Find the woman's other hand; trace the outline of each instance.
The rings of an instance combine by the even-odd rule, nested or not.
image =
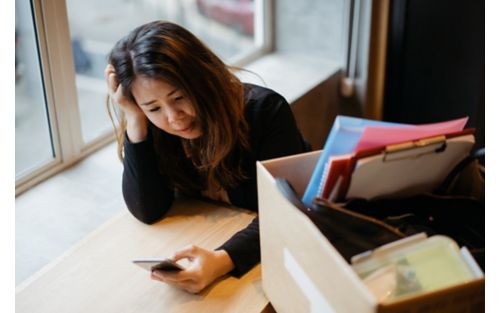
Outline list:
[[[186,290],[191,293],[198,293],[215,280],[231,271],[235,266],[226,251],[222,250],[213,251],[204,249],[197,246],[191,245],[176,252],[171,258],[174,262],[183,259],[188,259],[191,263],[186,269],[178,272],[160,271],[154,271],[150,274],[152,279],[164,282],[180,289]]]
[[[104,71],[108,89],[108,94],[112,102],[118,105],[123,112],[127,123],[127,134],[131,142],[138,142],[144,140],[147,136],[147,119],[141,108],[133,101],[128,100],[123,93],[122,87],[118,82],[117,76],[114,67],[110,64],[108,64]]]

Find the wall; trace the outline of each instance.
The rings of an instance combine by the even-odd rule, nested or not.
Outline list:
[[[341,76],[339,73],[336,73],[292,103],[292,110],[296,118],[299,129],[306,140],[310,143],[314,150],[322,149],[330,130],[336,116],[340,111],[340,104],[337,87]]]
[[[285,51],[288,52],[303,53],[312,56],[331,58],[341,63],[345,63],[347,35],[348,12],[350,0],[276,0],[275,7],[275,13],[276,51],[281,52]]]
[[[302,95],[290,101],[299,127],[303,135],[311,144],[314,150],[321,149],[329,133],[336,115],[341,114],[360,115],[355,103],[339,96],[338,89],[339,82],[346,63],[348,27],[349,0],[275,0],[275,49],[277,53],[305,55],[319,62],[323,61],[326,67],[336,68],[332,72],[312,88],[305,90]],[[307,81],[308,77],[288,77],[281,77],[286,80],[298,79]],[[332,62],[338,66],[331,66]]]

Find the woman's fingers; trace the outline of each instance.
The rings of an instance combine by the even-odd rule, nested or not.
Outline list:
[[[177,271],[166,271],[156,270],[152,272],[152,276],[159,278],[164,281],[176,281],[178,282],[183,281],[192,280],[196,279],[196,274],[186,269],[187,270]]]
[[[191,260],[194,258],[199,256],[200,249],[196,246],[194,245],[190,245],[188,246],[183,248],[175,252],[171,259],[175,262],[181,259],[187,258],[187,259]]]
[[[129,101],[124,95],[122,85],[118,83],[117,77],[115,73],[111,72],[107,75],[107,79],[108,93],[114,103],[116,103],[125,110],[128,107],[133,107],[134,104]]]
[[[111,96],[112,95],[117,92],[118,84],[117,78],[115,73],[110,73],[107,77],[108,92]]]
[[[186,271],[177,272],[153,271],[151,274],[151,279],[166,283],[177,288],[185,290],[191,293],[197,293],[203,289],[204,285],[197,281],[197,280],[186,277],[183,277],[183,275],[177,275]]]
[[[134,100],[126,97],[122,84],[119,83],[117,75],[113,66],[108,64],[104,70],[105,78],[107,85],[109,98],[114,105],[117,105],[124,114],[125,120],[132,121],[134,126],[129,127],[127,124],[127,132],[130,139],[132,135],[133,142],[143,141],[147,135],[147,118],[141,108],[136,104]]]
[[[205,287],[202,287],[199,283],[191,282],[183,283],[185,282],[177,284],[177,288],[179,288],[185,290],[188,292],[195,294],[195,293],[199,293]]]
[[[116,71],[114,69],[114,68],[111,64],[107,64],[107,65],[104,71],[106,77],[107,76],[111,73]]]
[[[105,69],[104,71],[104,75],[107,81],[109,82],[109,77],[113,74],[117,75],[116,74],[116,73],[113,66],[109,64],[108,64]]]
[[[203,288],[197,283],[192,281],[185,281],[181,282],[174,282],[170,283],[170,282],[167,283],[177,288],[182,289],[188,292],[192,293],[196,293],[200,292]]]
[[[118,86],[118,82],[116,74],[113,66],[109,64],[105,67],[104,73],[108,88],[108,94],[112,97],[113,97],[117,90]]]

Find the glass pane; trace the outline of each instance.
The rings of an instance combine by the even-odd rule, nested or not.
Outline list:
[[[200,38],[222,58],[226,61],[236,56],[254,50],[254,0],[223,0],[219,1],[207,0],[97,0],[67,0],[67,5],[74,59],[77,76],[77,85],[83,136],[86,142],[111,129],[111,125],[105,109],[106,88],[103,76],[103,72],[106,64],[106,57],[115,42],[134,28],[144,23],[159,19],[172,21],[181,24]]]
[[[53,159],[54,154],[48,121],[47,109],[38,50],[37,41],[30,1],[16,1],[15,22],[15,93],[15,120],[16,134],[15,147],[16,151],[15,158],[16,179]]]

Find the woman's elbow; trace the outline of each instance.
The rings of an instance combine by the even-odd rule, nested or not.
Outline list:
[[[171,206],[172,201],[168,201],[170,202],[164,204],[160,206],[156,205],[151,205],[140,203],[127,203],[127,207],[131,214],[137,219],[143,223],[150,225],[162,219],[169,210]]]
[[[151,225],[160,220],[161,218],[161,217],[149,215],[141,215],[132,213],[134,217],[144,224]]]

